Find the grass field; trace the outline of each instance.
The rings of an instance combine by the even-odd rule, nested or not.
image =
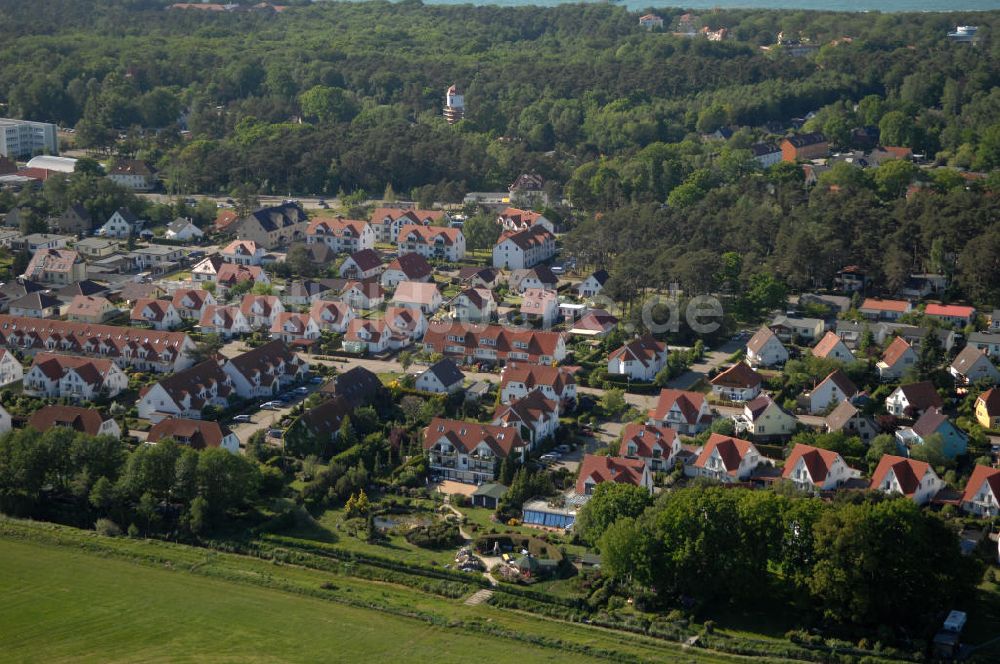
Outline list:
[[[4,661],[217,661],[364,661],[467,662],[471,653],[503,650],[503,659],[524,662],[596,661],[586,657],[473,634],[465,634],[377,612],[338,605],[316,599],[142,566],[67,549],[0,540],[0,587],[4,588],[4,602],[0,604],[0,648]]]

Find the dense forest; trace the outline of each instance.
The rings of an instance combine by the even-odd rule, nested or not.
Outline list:
[[[643,289],[677,283],[687,292],[768,290],[760,275],[767,272],[791,290],[825,285],[844,264],[861,264],[889,294],[913,271],[940,270],[957,276],[950,297],[989,306],[1000,302],[1000,240],[995,193],[1000,187],[1000,41],[993,37],[998,13],[898,14],[728,10],[704,12],[697,23],[730,31],[723,43],[675,36],[669,30],[683,9],[657,9],[667,28],[647,32],[626,9],[606,4],[516,8],[424,5],[418,2],[294,3],[280,15],[175,10],[158,0],[0,0],[0,100],[9,115],[74,126],[77,145],[148,160],[159,168],[169,190],[181,193],[231,192],[248,185],[266,194],[408,193],[420,201],[457,202],[466,191],[504,189],[520,172],[539,172],[574,205],[552,213],[572,231],[567,244],[584,262],[613,268],[612,292],[626,302],[641,297]],[[823,131],[836,149],[858,147],[859,129],[926,156],[923,167],[901,162],[863,170],[840,163],[809,190],[797,168],[775,167],[762,174],[747,148],[755,141],[780,137],[795,128],[804,119],[803,131]],[[466,119],[450,127],[441,116],[444,90],[458,83],[466,99]],[[798,58],[774,46],[779,33],[819,46],[813,55]],[[979,25],[978,44],[952,43],[945,33],[964,23]],[[704,140],[722,126],[736,129],[728,140]],[[912,182],[926,185],[919,196],[903,198]]]

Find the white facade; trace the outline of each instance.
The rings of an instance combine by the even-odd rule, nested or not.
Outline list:
[[[427,227],[410,225],[402,228],[397,239],[397,248],[400,255],[407,253],[417,253],[425,258],[456,262],[464,258],[466,253],[466,244],[464,236],[460,230],[456,229],[436,227]]]
[[[0,387],[22,380],[24,375],[23,367],[13,354],[4,349],[0,349]]]
[[[66,397],[76,401],[91,401],[100,396],[111,398],[128,388],[128,376],[112,362],[108,362],[107,370],[96,383],[89,382],[73,367],[66,367],[60,377],[48,376],[37,363],[24,375],[23,392],[33,396],[55,398]]]
[[[748,362],[751,367],[770,367],[784,364],[788,360],[789,356],[788,352],[778,338],[772,333],[762,345],[758,347],[752,347],[748,344],[746,352],[746,357]]]
[[[53,155],[58,155],[58,147],[55,124],[5,118],[0,118],[0,156],[15,158],[28,157],[41,153]]]
[[[178,228],[168,228],[165,234],[165,238],[174,240],[187,241],[195,240],[204,237],[204,233],[196,226],[191,222],[188,223]]]
[[[544,235],[539,233],[540,241],[529,243],[519,242],[517,237],[510,236],[503,238],[492,248],[492,265],[497,268],[516,269],[524,269],[529,268],[552,258],[556,253],[555,238],[551,233],[545,232]],[[518,234],[521,235],[533,232],[529,230]]]
[[[135,230],[133,224],[128,221],[121,215],[119,211],[115,211],[109,218],[107,222],[97,231],[97,235],[105,237],[109,237],[121,239],[126,239],[132,235]]]

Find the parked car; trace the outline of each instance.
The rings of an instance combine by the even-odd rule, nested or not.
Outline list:
[[[561,445],[560,445],[555,448],[556,452],[560,453],[561,454],[566,454],[570,452],[571,450],[569,446],[570,445],[563,444]]]
[[[271,438],[275,438],[279,439],[283,437],[283,430],[279,429],[271,429],[267,431],[267,436]]]
[[[269,401],[261,404],[261,409],[277,409],[281,408],[284,404],[280,401]]]
[[[540,459],[543,462],[549,463],[553,463],[559,460],[559,455],[555,453],[548,453],[541,456]]]
[[[301,395],[305,395],[309,393],[310,392],[309,388],[304,386],[301,386],[294,389],[294,393]]]
[[[234,422],[243,423],[247,423],[252,422],[252,416],[247,414],[243,414],[233,417]]]
[[[313,384],[320,384],[324,383],[326,379],[324,377],[320,376],[313,376],[310,380],[309,382]]]

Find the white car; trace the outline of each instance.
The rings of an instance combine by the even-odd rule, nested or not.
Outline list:
[[[269,401],[261,404],[261,409],[277,409],[281,408],[284,404],[279,401]]]

